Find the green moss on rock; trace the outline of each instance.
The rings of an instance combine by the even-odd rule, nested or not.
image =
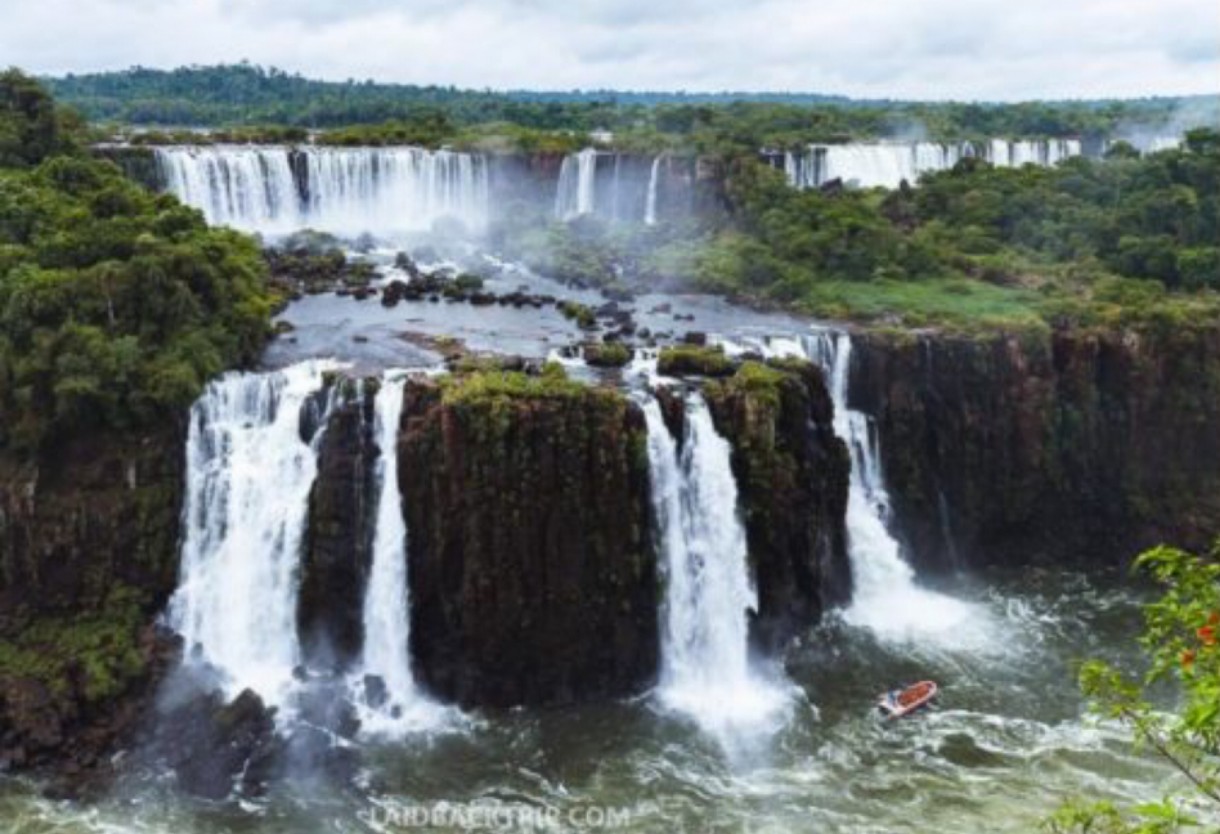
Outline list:
[[[691,375],[715,377],[731,376],[735,371],[737,366],[725,353],[722,346],[675,345],[663,348],[658,357],[658,373],[670,376],[682,376]]]

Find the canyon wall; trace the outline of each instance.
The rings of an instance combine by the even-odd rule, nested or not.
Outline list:
[[[185,425],[169,425],[138,436],[107,431],[79,436],[34,456],[0,455],[0,769],[36,764],[48,756],[91,764],[107,745],[139,718],[132,697],[146,694],[154,672],[167,661],[165,642],[155,637],[151,624],[177,583],[178,535],[183,494]]]
[[[1051,334],[975,336],[862,333],[850,375],[853,405],[876,417],[897,532],[905,539],[910,554],[923,568],[944,569],[983,563],[1060,563],[1126,565],[1141,549],[1163,541],[1201,547],[1220,527],[1220,329],[1185,325],[1160,330],[1062,331]]]

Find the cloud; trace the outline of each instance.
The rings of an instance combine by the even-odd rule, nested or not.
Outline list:
[[[358,78],[496,88],[584,88],[813,91],[870,97],[1020,99],[1220,92],[1220,5],[1211,0],[950,0],[858,0],[815,4],[804,0],[318,0],[8,0],[0,47],[2,61],[45,73],[248,60],[328,79]]]

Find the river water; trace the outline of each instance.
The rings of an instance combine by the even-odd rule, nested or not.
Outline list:
[[[565,709],[474,713],[434,731],[364,746],[364,769],[354,785],[331,785],[305,775],[258,801],[200,803],[173,793],[156,773],[130,777],[105,800],[86,806],[37,798],[34,784],[0,781],[0,819],[13,834],[156,832],[183,834],[429,830],[424,821],[477,823],[493,807],[513,831],[556,821],[561,831],[593,826],[632,831],[921,832],[1029,831],[1062,800],[1075,796],[1127,800],[1160,797],[1171,775],[1158,762],[1135,755],[1121,732],[1083,720],[1072,667],[1081,657],[1102,656],[1128,666],[1139,619],[1137,597],[1112,578],[1039,571],[962,580],[947,590],[976,604],[977,619],[951,635],[922,642],[880,641],[871,630],[834,620],[810,631],[786,659],[785,671],[793,686],[791,707],[726,744],[650,694],[628,702]],[[883,722],[870,709],[876,693],[897,682],[928,677],[942,682],[943,693],[935,710],[905,721]]]
[[[959,577],[915,598],[927,606],[952,605],[955,626],[939,631],[885,629],[855,606],[805,633],[781,661],[752,659],[751,675],[765,676],[782,689],[782,706],[719,734],[674,705],[664,686],[629,701],[569,708],[454,714],[425,727],[358,741],[361,766],[355,781],[336,783],[309,771],[277,784],[263,798],[207,803],[178,795],[163,773],[129,772],[107,796],[85,803],[44,799],[35,781],[0,778],[0,828],[18,834],[162,832],[172,834],[461,830],[620,830],[650,832],[936,832],[1028,831],[1067,798],[1130,800],[1160,798],[1173,775],[1157,761],[1135,754],[1121,730],[1089,721],[1075,683],[1075,664],[1088,657],[1104,657],[1129,668],[1137,662],[1133,639],[1140,626],[1139,595],[1126,577],[1026,570]],[[543,356],[577,338],[577,330],[554,311],[419,302],[386,309],[377,302],[321,295],[295,302],[282,316],[297,328],[267,351],[266,366],[278,369],[319,355],[370,368],[435,366],[440,357],[402,338],[403,332],[461,337],[470,348]],[[655,295],[633,301],[637,323],[654,331],[703,330],[737,340],[810,333],[807,321],[744,311],[708,297]],[[925,677],[940,681],[943,693],[935,709],[905,721],[882,722],[872,708],[878,692]],[[489,288],[500,291],[519,287],[600,303],[595,293],[575,292],[514,267],[501,271]]]

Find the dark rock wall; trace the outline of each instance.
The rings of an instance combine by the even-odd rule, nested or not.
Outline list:
[[[379,454],[374,437],[374,405],[376,381],[361,384],[350,380],[340,383],[349,389],[331,412],[317,446],[317,475],[310,492],[298,604],[298,628],[308,660],[316,665],[345,667],[359,656],[363,642],[363,600],[371,565],[377,501],[376,465]]]
[[[761,371],[754,369],[759,382],[751,384],[742,378],[750,373],[749,363],[732,379],[705,384],[705,393],[718,431],[730,442],[733,450],[731,462],[739,491],[739,501],[744,516],[750,558],[759,594],[759,609],[753,632],[763,648],[773,649],[800,629],[815,623],[826,608],[848,600],[851,588],[850,567],[846,551],[845,516],[851,470],[846,447],[833,431],[833,406],[821,372],[808,362],[791,362]]]
[[[959,564],[1040,562],[1123,565],[1142,548],[1164,541],[1199,547],[1220,529],[1220,329],[1180,329],[1169,332],[1062,332],[1046,336],[982,338],[877,334],[857,336],[850,392],[855,406],[877,417],[885,471],[894,505],[896,527],[921,567],[947,569]]]
[[[133,436],[109,432],[80,436],[31,460],[0,456],[0,769],[37,763],[48,755],[88,763],[138,715],[122,704],[147,687],[164,649],[148,627],[176,585],[180,513],[183,491],[185,426],[167,425],[157,431]]]
[[[589,388],[584,394],[517,398],[487,397],[447,402],[437,384],[420,380],[407,385],[399,463],[408,527],[412,654],[419,678],[439,696],[465,704],[503,706],[571,701],[636,692],[654,676],[657,665],[658,582],[655,556],[650,539],[648,477],[643,415],[619,393]]]

